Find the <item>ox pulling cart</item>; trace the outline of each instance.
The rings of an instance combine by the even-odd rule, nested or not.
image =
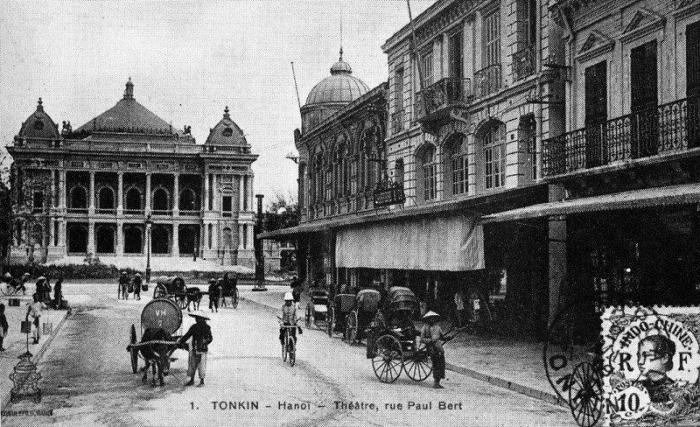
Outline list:
[[[194,303],[194,309],[197,310],[203,294],[198,287],[187,287],[183,278],[179,276],[161,276],[156,279],[156,285],[153,292],[153,299],[166,298],[171,300],[175,303],[182,309],[189,308],[190,303]]]
[[[160,298],[150,301],[143,309],[141,315],[141,338],[139,342],[134,323],[130,330],[130,344],[126,347],[130,355],[131,365],[133,373],[138,373],[138,361],[140,356],[145,362],[143,382],[147,381],[148,368],[152,367],[153,376],[152,385],[156,385],[156,372],[161,386],[164,385],[163,376],[168,374],[170,362],[176,359],[169,358],[176,349],[188,350],[188,343],[179,343],[180,336],[173,335],[180,329],[182,322],[182,311],[171,299]]]

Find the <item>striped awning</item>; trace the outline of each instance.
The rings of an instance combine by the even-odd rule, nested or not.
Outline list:
[[[483,216],[481,218],[481,223],[492,223],[512,221],[551,216],[588,213],[593,212],[647,208],[700,203],[700,183],[692,183],[671,186],[655,187],[610,194],[533,205]]]

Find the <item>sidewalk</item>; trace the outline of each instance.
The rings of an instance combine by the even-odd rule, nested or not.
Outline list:
[[[25,320],[27,309],[27,305],[32,299],[28,290],[27,295],[19,297],[20,301],[20,307],[9,307],[9,297],[0,297],[0,302],[5,305],[5,313],[9,326],[8,335],[4,340],[3,346],[6,350],[0,353],[0,407],[5,408],[10,398],[10,392],[14,384],[9,378],[19,360],[18,356],[27,351],[26,335],[20,332],[21,321]],[[57,333],[67,316],[67,310],[51,310],[47,309],[42,312],[39,344],[32,344],[32,335],[29,336],[29,351],[33,354],[32,361],[38,365],[41,358]],[[43,334],[43,323],[52,323],[52,334]],[[38,385],[41,389],[41,379]]]
[[[446,369],[472,378],[553,404],[567,405],[559,400],[547,380],[542,363],[542,344],[530,342],[516,342],[495,338],[484,338],[472,335],[461,334],[444,346],[447,357]],[[267,292],[241,291],[241,298],[273,309],[279,309],[282,305],[284,292],[288,291],[289,287],[269,287]],[[309,300],[308,295],[303,293],[299,309],[299,316],[304,317],[306,306]]]

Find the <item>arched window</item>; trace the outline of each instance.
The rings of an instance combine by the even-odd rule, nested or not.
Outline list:
[[[185,188],[180,192],[179,201],[179,209],[187,211],[193,211],[198,209],[196,195],[193,189],[189,188]]]
[[[462,134],[453,134],[445,143],[443,151],[443,165],[444,175],[443,180],[444,186],[443,190],[446,198],[455,195],[466,194],[468,190],[467,156],[464,148],[466,137]]]
[[[99,206],[98,204],[99,209],[115,209],[114,202],[114,195],[113,190],[109,187],[104,187],[99,190],[98,196],[98,200]]]
[[[109,225],[101,225],[96,228],[95,232],[96,236],[96,249],[97,253],[106,253],[110,254],[115,252],[115,230],[113,226]]]
[[[68,253],[87,253],[88,231],[85,226],[76,224],[70,224],[67,226],[68,242]]]
[[[153,205],[152,210],[163,211],[169,210],[169,198],[167,190],[163,188],[157,188],[153,193]]]
[[[170,230],[168,226],[160,224],[154,224],[151,229],[150,243],[151,245],[151,252],[154,254],[166,254],[170,252]]]
[[[87,196],[85,188],[81,186],[76,186],[71,189],[70,194],[70,208],[77,209],[83,209],[87,208]]]
[[[334,175],[335,193],[336,197],[342,197],[345,193],[344,181],[345,169],[345,148],[344,144],[339,144],[336,149],[335,154],[335,158],[333,163],[334,171]]]
[[[437,195],[437,165],[435,157],[435,147],[431,144],[426,144],[419,152],[417,156],[417,163],[419,167],[420,174],[419,185],[419,192],[418,196],[424,201],[434,200]]]
[[[142,253],[143,245],[143,236],[142,229],[138,226],[133,225],[124,227],[124,253]]]
[[[479,135],[480,140],[483,151],[483,169],[484,189],[490,189],[499,188],[505,186],[505,163],[506,159],[505,146],[505,126],[502,122],[492,121],[484,126]]]
[[[142,209],[141,202],[141,193],[137,188],[133,187],[126,192],[126,210],[138,210]]]

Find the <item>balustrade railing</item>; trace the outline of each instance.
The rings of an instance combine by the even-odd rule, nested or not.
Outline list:
[[[97,214],[116,215],[117,211],[116,208],[97,208],[96,211]]]
[[[72,214],[88,214],[88,208],[67,208],[67,213]]]
[[[417,94],[417,118],[422,118],[442,109],[454,105],[466,105],[472,100],[471,79],[443,78]]]
[[[474,73],[474,85],[476,97],[483,97],[496,92],[501,88],[501,64],[493,64]]]
[[[123,213],[125,214],[123,215],[132,215],[143,216],[145,213],[146,212],[142,209],[124,209]]]
[[[553,176],[623,161],[645,158],[661,154],[680,152],[700,146],[700,97],[691,97],[613,119],[560,135],[543,141],[543,176]]]
[[[152,210],[152,215],[157,216],[171,216],[172,214],[172,210]]]
[[[180,210],[179,213],[182,216],[196,216],[200,215],[201,211],[199,210]]]
[[[514,53],[512,57],[512,64],[513,64],[515,80],[520,80],[535,73],[535,53],[534,46],[528,46]]]

